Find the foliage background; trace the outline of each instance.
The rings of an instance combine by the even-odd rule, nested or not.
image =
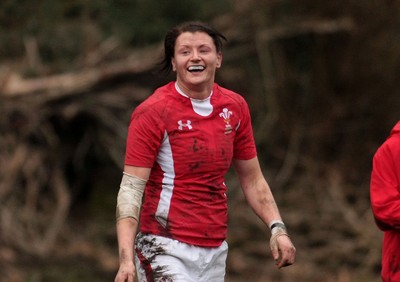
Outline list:
[[[314,1],[306,0],[242,1],[232,0],[192,1],[95,0],[52,1],[3,0],[0,4],[0,207],[0,243],[1,281],[112,281],[118,266],[118,261],[114,222],[115,198],[121,177],[126,129],[131,111],[158,86],[171,79],[157,76],[152,66],[160,56],[160,45],[166,30],[181,21],[196,19],[209,21],[230,39],[224,50],[224,64],[217,77],[218,83],[242,94],[250,104],[260,160],[298,251],[297,264],[284,270],[276,270],[267,247],[268,232],[247,206],[232,171],[228,176],[230,219],[227,281],[379,281],[381,234],[374,225],[369,203],[369,178],[372,156],[399,118],[399,26],[400,1]],[[137,71],[128,70],[109,77],[103,76],[89,87],[49,94],[47,79],[63,74],[75,74],[83,79],[92,70],[106,73],[110,65],[120,65],[139,52],[149,55],[135,57],[134,61],[147,66]],[[12,89],[20,87],[24,81],[42,82],[38,90],[18,95]]]

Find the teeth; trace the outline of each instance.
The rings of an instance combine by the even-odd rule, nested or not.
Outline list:
[[[194,66],[190,66],[188,69],[188,71],[201,71],[205,69],[205,67],[200,65],[196,65]]]

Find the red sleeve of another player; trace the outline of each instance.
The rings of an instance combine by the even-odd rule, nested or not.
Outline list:
[[[370,193],[372,209],[378,226],[383,230],[393,229],[400,230],[400,194],[399,190],[400,164],[400,138],[391,138],[384,143],[377,151],[373,159],[373,167],[371,175]]]
[[[250,114],[249,109],[247,104],[243,99],[241,107],[242,112],[241,115],[240,124],[236,132],[234,147],[234,153],[233,158],[238,159],[245,160],[254,158],[257,154],[256,149],[253,133]]]
[[[161,143],[164,135],[163,124],[159,117],[159,115],[155,110],[148,106],[141,104],[134,112],[131,119],[128,132],[126,147],[125,164],[135,166],[146,167],[151,168],[158,154]]]

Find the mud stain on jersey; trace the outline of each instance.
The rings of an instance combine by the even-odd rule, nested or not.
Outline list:
[[[166,252],[162,243],[157,242],[156,238],[152,238],[139,234],[137,238],[136,248],[146,260],[141,262],[142,263],[149,266],[152,264],[158,255],[165,255]],[[152,273],[149,275],[152,277],[152,281],[159,282],[172,282],[174,279],[173,275],[167,274],[168,266],[166,265],[159,265],[151,269]]]
[[[193,153],[194,151],[195,153],[200,151],[200,149],[201,151],[203,147],[201,146],[199,146],[198,141],[199,140],[195,139],[193,141],[192,149]]]
[[[199,168],[200,166],[200,162],[196,162],[194,163],[190,163],[189,166],[191,171],[193,171]]]

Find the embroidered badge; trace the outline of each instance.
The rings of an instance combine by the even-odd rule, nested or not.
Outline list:
[[[191,121],[189,120],[185,121],[187,122],[185,123],[181,120],[179,120],[178,123],[178,128],[179,130],[183,130],[184,127],[187,127],[190,131],[192,128]]]
[[[223,118],[225,123],[225,134],[230,134],[232,131],[232,127],[230,123],[230,119],[233,114],[233,113],[226,108],[225,107],[219,115],[219,116]]]

